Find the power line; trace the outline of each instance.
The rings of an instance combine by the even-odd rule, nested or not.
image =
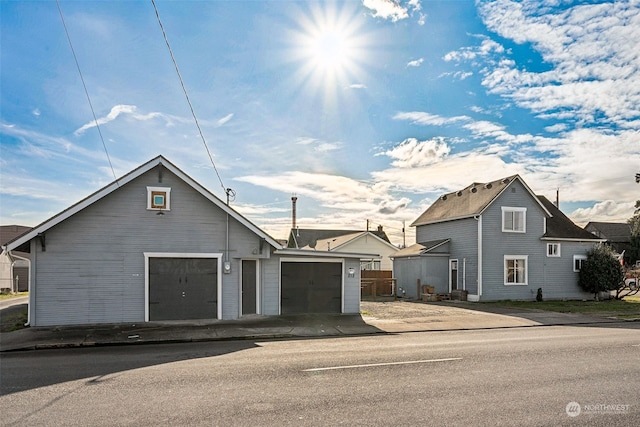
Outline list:
[[[159,13],[154,0],[151,0],[157,19],[163,35],[164,39],[177,74],[184,94],[186,99],[203,143],[215,172],[219,180],[223,190],[227,196],[227,205],[230,197],[235,197],[235,192],[229,188],[225,187],[216,166],[197,118],[192,104],[188,95],[185,85],[169,42],[163,25],[160,18]]]
[[[119,187],[119,183],[112,164],[97,118],[94,110],[82,72],[68,31],[60,5],[59,0],[56,0],[56,2],[64,29],[74,58],[87,99],[94,119],[95,124],[99,134],[102,144],[104,150],[111,170],[115,180],[117,186]]]

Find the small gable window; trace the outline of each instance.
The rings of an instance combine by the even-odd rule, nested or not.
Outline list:
[[[170,196],[171,188],[165,187],[147,187],[147,210],[170,210]]]
[[[561,255],[561,250],[560,252],[561,247],[560,243],[547,243],[547,257],[560,257]]]
[[[512,207],[502,207],[502,232],[515,232],[522,233],[526,232],[526,208]]]

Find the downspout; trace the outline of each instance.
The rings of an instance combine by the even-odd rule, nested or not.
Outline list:
[[[464,257],[463,260],[463,290],[466,290],[466,257]]]
[[[477,282],[477,289],[478,299],[479,301],[482,294],[483,261],[482,238],[482,215],[477,215],[473,217],[478,223],[478,228],[477,232],[478,236],[477,238],[478,242],[477,241],[478,246],[477,251],[478,249],[478,260],[477,275],[478,273]]]
[[[27,261],[28,265],[28,289],[29,295],[28,310],[28,314],[27,321],[24,326],[30,326],[31,313],[31,309],[32,305],[31,302],[32,296],[31,287],[31,273],[32,275],[31,260],[28,258],[23,257],[13,254],[10,250],[8,253],[10,257],[22,260]],[[6,246],[5,249],[6,251]]]

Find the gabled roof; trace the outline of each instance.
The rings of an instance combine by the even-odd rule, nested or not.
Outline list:
[[[330,238],[317,240],[314,246],[309,245],[300,249],[310,250],[308,249],[316,250],[337,251],[346,245],[368,236],[389,247],[394,249],[398,249],[394,245],[378,236],[377,234],[371,231],[364,231],[360,232],[352,233]]]
[[[37,226],[27,233],[7,243],[7,249],[12,250],[31,240],[33,238],[65,220],[111,193],[115,191],[120,187],[134,180],[150,170],[158,166],[164,167],[177,176],[210,201],[219,208],[246,227],[277,249],[283,248],[278,242],[229,206],[170,162],[167,159],[160,155],[135,169],[127,174],[56,215]]]
[[[7,225],[5,226],[0,226],[0,245],[4,245],[9,242],[13,240],[17,237],[27,232],[32,229],[32,227],[16,225]]]
[[[402,249],[398,251],[391,255],[392,258],[397,258],[415,256],[420,256],[426,254],[447,243],[451,240],[449,239],[440,239],[436,240],[422,243],[417,243],[410,246]]]
[[[445,194],[441,196],[421,215],[410,226],[415,226],[446,221],[467,218],[482,214],[487,207],[495,200],[515,181],[519,181],[530,194],[533,199],[537,201],[543,211],[550,215],[548,211],[540,202],[519,175],[513,175],[509,177],[487,183],[474,183],[459,191]]]
[[[292,248],[302,248],[307,246],[312,247],[316,247],[319,241],[335,238],[347,235],[366,233],[366,231],[360,230],[342,230],[320,229],[307,229],[295,228],[290,231],[288,243],[287,247]],[[377,230],[371,231],[368,231],[383,240],[389,243],[391,242],[385,232]]]
[[[628,243],[631,241],[631,229],[628,223],[593,222],[589,222],[585,227],[586,230],[591,232],[602,238],[611,242]]]
[[[546,232],[542,238],[545,239],[560,239],[579,240],[581,241],[586,240],[603,241],[600,238],[573,223],[566,215],[544,196],[537,196],[551,214],[552,216],[546,220]]]

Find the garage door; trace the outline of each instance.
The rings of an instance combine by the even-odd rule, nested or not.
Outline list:
[[[149,320],[153,321],[164,320],[217,319],[217,259],[189,258],[149,258]]]
[[[281,314],[326,313],[342,313],[342,264],[330,262],[283,262],[281,266]]]

